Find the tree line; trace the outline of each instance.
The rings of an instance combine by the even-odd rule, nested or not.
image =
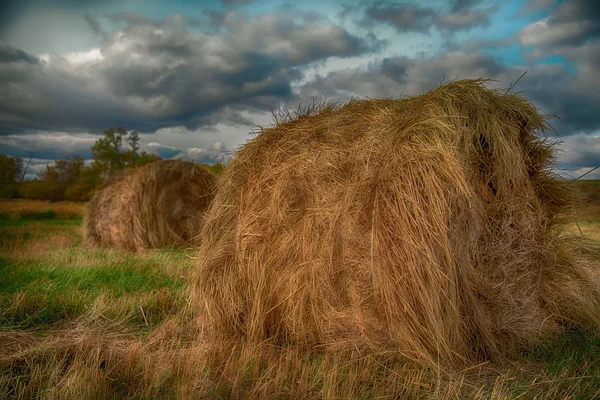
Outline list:
[[[53,164],[49,165],[33,180],[24,180],[30,163],[18,157],[12,157],[0,154],[0,198],[17,198],[36,199],[56,201],[60,200],[81,201],[86,201],[90,199],[97,188],[101,186],[108,178],[125,169],[139,167],[160,160],[159,156],[140,150],[138,133],[134,131],[128,132],[122,127],[115,128],[110,127],[91,147],[92,161],[87,164],[82,156],[75,154],[68,156],[63,159],[55,160]],[[213,165],[204,165],[208,170],[214,173],[220,173],[224,167],[220,163]]]

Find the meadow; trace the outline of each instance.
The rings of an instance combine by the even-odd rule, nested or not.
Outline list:
[[[419,367],[409,361],[357,354],[342,356],[262,345],[246,346],[234,343],[203,343],[187,294],[196,249],[166,249],[134,253],[87,248],[82,245],[82,203],[11,200],[0,202],[0,398],[298,398],[556,398],[587,399],[600,397],[600,335],[592,332],[570,331],[560,336],[542,339],[538,347],[502,364],[482,363],[451,374],[441,369]],[[569,233],[600,241],[600,182],[580,183],[587,206],[576,210],[577,223],[569,228]]]

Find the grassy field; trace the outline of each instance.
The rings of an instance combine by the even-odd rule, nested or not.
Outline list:
[[[518,359],[501,364],[482,363],[449,375],[441,369],[419,367],[405,360],[383,356],[374,357],[358,354],[339,356],[264,345],[248,346],[232,343],[204,343],[199,340],[200,332],[187,301],[188,284],[193,266],[194,249],[168,249],[136,254],[82,247],[81,217],[84,204],[19,201],[0,201],[0,398],[240,398],[549,398],[586,399],[600,397],[600,336],[590,332],[572,331],[559,337],[543,339],[538,346]],[[569,229],[575,234],[582,232],[587,238],[600,239],[600,205],[591,204],[577,211],[579,223]]]

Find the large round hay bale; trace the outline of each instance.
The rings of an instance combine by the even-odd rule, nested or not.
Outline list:
[[[84,221],[84,232],[85,242],[90,245],[104,247],[111,247],[128,250],[136,250],[194,243],[200,232],[203,216],[214,195],[214,176],[198,164],[176,160],[165,160],[156,162],[139,168],[126,170],[112,179],[96,193],[87,206]]]
[[[269,341],[344,350],[395,352],[412,359],[442,363],[502,357],[535,342],[541,334],[558,331],[568,323],[598,324],[600,294],[596,259],[574,248],[562,235],[562,216],[568,204],[564,186],[553,174],[553,148],[544,135],[549,128],[544,117],[522,96],[486,88],[480,79],[452,82],[420,96],[398,100],[384,99],[354,101],[340,107],[329,105],[266,129],[242,147],[219,180],[219,188],[204,224],[192,296],[205,330],[219,336],[251,341]]]

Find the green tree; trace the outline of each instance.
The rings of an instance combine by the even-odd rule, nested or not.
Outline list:
[[[135,130],[129,133],[126,139],[127,144],[129,145],[130,149],[126,154],[126,161],[129,166],[136,166],[136,162],[139,157],[139,135]]]
[[[0,184],[9,184],[18,182],[22,181],[24,177],[25,167],[24,163],[22,159],[18,157],[12,157],[5,155],[0,154]]]
[[[71,155],[63,159],[55,161],[53,165],[48,165],[45,170],[40,175],[40,179],[46,181],[55,181],[66,186],[76,181],[84,167],[84,158],[79,155]]]
[[[81,171],[77,180],[66,188],[64,196],[66,200],[77,201],[85,201],[90,200],[93,195],[95,190],[102,185],[103,181],[101,174],[102,172],[97,164],[93,163],[91,165],[84,167]]]
[[[107,177],[121,170],[125,167],[124,153],[122,147],[123,139],[127,134],[126,130],[122,127],[117,127],[117,129],[110,127],[108,130],[104,131],[104,137],[97,140],[91,148],[92,152],[92,157],[94,161],[100,168]]]
[[[23,198],[30,199],[48,200],[55,201],[62,200],[64,196],[64,188],[55,181],[49,181],[33,180],[31,181],[27,181],[19,188],[19,196]]]
[[[45,169],[38,175],[39,179],[38,181],[29,182],[24,186],[20,192],[23,197],[34,199],[43,199],[55,201],[64,199],[67,189],[78,181],[84,168],[84,158],[78,155],[71,155],[63,159],[57,160],[51,165],[47,165]]]
[[[111,127],[104,132],[104,137],[98,139],[91,148],[93,161],[98,167],[104,177],[108,177],[125,168],[136,167],[155,161],[160,160],[160,157],[144,152],[140,152],[140,141],[139,134],[135,131],[128,132],[122,127],[113,128]]]
[[[67,186],[77,181],[84,167],[84,158],[79,155],[71,155],[63,159],[55,161],[53,165],[46,166],[46,169],[39,174],[40,180],[48,182],[55,182],[66,187]]]

